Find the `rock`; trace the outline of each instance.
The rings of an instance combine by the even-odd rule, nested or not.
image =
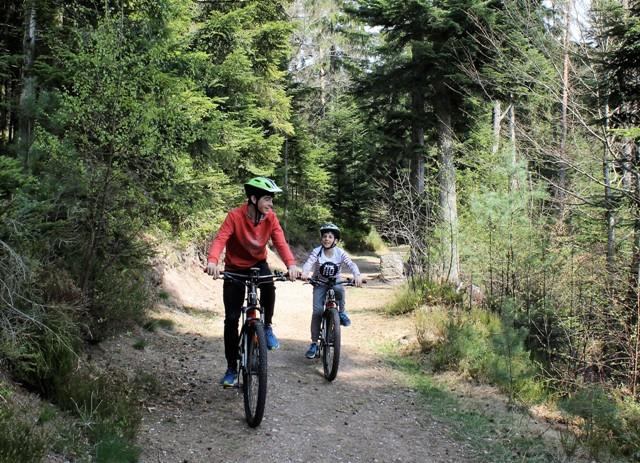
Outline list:
[[[388,253],[380,256],[380,276],[383,281],[390,283],[401,283],[405,281],[404,268],[404,263],[401,255],[397,253]]]

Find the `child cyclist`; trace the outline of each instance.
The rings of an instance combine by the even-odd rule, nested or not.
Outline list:
[[[362,280],[358,266],[354,263],[342,248],[336,247],[340,237],[340,229],[332,223],[327,223],[320,226],[321,245],[313,249],[302,268],[302,280],[308,280],[311,276],[320,281],[320,285],[313,286],[313,310],[311,322],[311,344],[305,356],[310,359],[316,358],[318,351],[318,341],[325,298],[327,287],[321,284],[327,281],[327,276],[332,275],[339,276],[341,265],[345,264],[352,272],[355,286],[361,286]],[[336,285],[334,288],[339,307],[340,324],[348,327],[351,323],[345,309],[345,291],[343,285]]]
[[[273,209],[273,200],[275,193],[283,192],[270,178],[256,177],[245,183],[244,187],[247,198],[247,203],[230,211],[221,226],[215,238],[209,247],[207,273],[215,278],[219,277],[219,256],[226,246],[225,262],[225,271],[249,275],[251,267],[259,267],[261,276],[271,273],[266,261],[268,240],[272,241],[279,255],[287,266],[290,280],[294,281],[299,274],[295,259],[287,243],[282,229]],[[233,387],[237,381],[237,362],[239,335],[238,331],[241,309],[245,295],[245,286],[239,282],[225,281],[223,285],[223,300],[225,308],[224,333],[224,342],[227,370],[220,382],[225,387]],[[275,301],[275,286],[271,283],[260,285],[260,302],[265,312],[265,329],[268,349],[275,349],[280,346],[271,326]]]

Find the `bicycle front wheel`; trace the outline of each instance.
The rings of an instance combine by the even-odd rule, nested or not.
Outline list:
[[[246,364],[243,369],[243,391],[246,421],[250,427],[257,427],[261,422],[263,417],[266,402],[267,386],[267,344],[263,323],[257,322],[249,326],[246,332],[247,341]]]
[[[338,310],[334,308],[325,311],[323,316],[324,318],[324,324],[323,341],[324,345],[322,351],[322,356],[324,375],[328,381],[333,381],[337,375],[340,358],[340,324]]]

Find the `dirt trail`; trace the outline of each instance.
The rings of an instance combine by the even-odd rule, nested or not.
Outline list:
[[[418,394],[404,384],[402,378],[384,364],[376,353],[375,345],[386,341],[397,342],[414,335],[411,320],[384,317],[372,310],[391,298],[392,288],[371,281],[367,288],[347,288],[348,309],[353,325],[343,330],[343,347],[338,378],[329,384],[322,375],[322,363],[303,358],[309,342],[311,287],[300,282],[277,282],[277,299],[274,320],[274,328],[282,347],[269,353],[269,386],[265,417],[259,429],[249,429],[244,420],[242,396],[237,390],[224,390],[217,383],[225,368],[222,337],[223,311],[221,300],[222,282],[208,279],[194,268],[191,272],[168,270],[165,274],[165,284],[174,304],[159,308],[154,317],[175,321],[174,330],[137,334],[112,341],[103,346],[105,361],[158,378],[146,403],[140,434],[144,462],[280,462],[460,462],[471,461],[464,446],[448,438],[446,428],[414,406]],[[364,272],[375,272],[376,257],[363,257],[356,260]],[[132,349],[136,336],[144,336],[146,345],[143,351]]]

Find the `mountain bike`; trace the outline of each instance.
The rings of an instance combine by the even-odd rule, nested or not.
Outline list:
[[[267,391],[267,343],[264,324],[264,315],[257,296],[257,290],[260,285],[273,281],[286,281],[285,277],[280,271],[267,275],[259,275],[260,268],[251,268],[249,275],[226,272],[222,273],[223,279],[244,284],[247,288],[246,305],[242,307],[241,326],[239,341],[239,350],[237,371],[240,373],[237,388],[242,383],[244,402],[245,416],[249,427],[256,427],[261,423],[264,413]]]
[[[307,282],[313,286],[327,286],[321,323],[320,334],[318,342],[319,346],[319,355],[322,359],[324,377],[329,381],[333,381],[336,377],[338,370],[340,359],[341,342],[340,319],[334,286],[341,284],[344,286],[354,286],[354,284],[350,279],[344,280],[339,280],[335,277],[330,277],[325,281],[321,281],[316,278],[310,278]]]

